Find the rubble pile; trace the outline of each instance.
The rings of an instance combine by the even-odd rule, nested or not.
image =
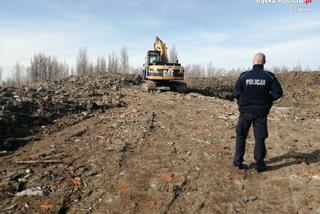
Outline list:
[[[199,93],[203,95],[208,96],[215,97],[232,101],[234,98],[232,94],[233,86],[235,79],[234,77],[218,77],[214,78],[189,78],[187,81],[188,87],[188,91],[190,92]]]
[[[60,81],[40,82],[29,86],[17,88],[0,88],[0,141],[13,137],[24,137],[32,132],[32,127],[38,127],[52,122],[58,118],[69,114],[78,113],[82,113],[86,114],[86,112],[98,111],[102,112],[108,108],[125,106],[125,103],[120,99],[124,96],[119,92],[119,88],[126,86],[140,84],[140,77],[135,75],[127,74],[120,74],[106,73],[104,74],[94,74],[86,76],[72,76]]]

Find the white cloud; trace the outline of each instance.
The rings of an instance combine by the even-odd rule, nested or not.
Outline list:
[[[252,58],[255,53],[260,52],[264,52],[267,56],[267,66],[280,66],[284,65],[292,67],[299,63],[303,66],[309,66],[314,69],[318,69],[320,60],[320,52],[318,48],[320,45],[320,38],[316,37],[312,38],[309,38],[297,40],[293,40],[281,43],[276,43],[266,48],[244,48],[240,47],[228,48],[208,44],[206,47],[181,47],[179,50],[180,61],[190,63],[200,63],[205,64],[209,62],[213,62],[215,66],[229,69],[237,67],[250,67],[252,63]]]
[[[320,39],[316,31],[319,30],[320,20],[316,19],[312,22],[305,22],[305,20],[298,18],[293,19],[288,19],[280,20],[274,23],[269,23],[262,26],[246,26],[232,32],[222,32],[218,30],[211,32],[210,31],[198,32],[184,36],[178,38],[176,44],[181,62],[187,63],[200,63],[205,64],[209,62],[214,62],[215,66],[222,67],[229,69],[240,66],[245,67],[251,66],[252,58],[256,52],[263,52],[267,53],[269,66],[280,66],[284,65],[292,67],[299,63],[305,66],[309,66],[314,69],[318,69],[320,65],[320,52],[318,47],[320,47]]]
[[[73,65],[79,48],[92,46],[96,49],[94,52],[98,53],[103,51],[100,44],[104,47],[109,43],[110,47],[112,47],[112,42],[110,38],[112,35],[113,29],[110,25],[91,22],[87,18],[87,22],[67,22],[59,20],[55,20],[45,25],[31,26],[27,28],[23,26],[5,26],[0,29],[0,66],[2,66],[4,70],[3,78],[10,77],[10,73],[14,64],[18,62],[27,67],[34,54],[39,52],[54,56],[55,56],[60,60]]]

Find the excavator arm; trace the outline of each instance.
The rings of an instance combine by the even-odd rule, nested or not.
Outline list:
[[[163,63],[165,64],[169,62],[167,52],[167,47],[165,43],[163,42],[162,41],[159,37],[156,37],[156,40],[154,44],[154,49],[155,51],[159,51],[161,55],[162,60],[162,64]]]

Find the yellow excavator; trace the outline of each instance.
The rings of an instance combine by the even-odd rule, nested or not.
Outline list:
[[[183,82],[184,78],[184,69],[178,61],[169,63],[167,52],[167,47],[165,43],[158,37],[156,37],[156,41],[154,43],[154,50],[150,50],[148,51],[145,59],[145,63],[143,67],[143,80],[144,78],[143,88],[148,91],[152,91],[165,87],[170,89],[170,90],[182,93],[187,93],[187,85]]]

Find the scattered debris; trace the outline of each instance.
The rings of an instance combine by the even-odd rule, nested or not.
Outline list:
[[[244,197],[240,200],[244,203],[248,203],[254,201],[258,199],[258,197],[254,196],[246,196],[248,197]]]
[[[55,176],[52,171],[47,171],[42,174],[42,178],[48,179],[49,180],[53,180]]]
[[[51,164],[58,163],[64,163],[63,161],[59,160],[33,160],[29,161],[16,161],[15,164],[36,164],[47,163]]]
[[[80,186],[81,185],[81,181],[78,181],[81,179],[77,178],[70,178],[70,181],[76,186]]]
[[[36,188],[32,188],[24,190],[15,194],[15,196],[19,197],[24,196],[43,196],[44,192],[43,191],[40,187],[34,187]]]

